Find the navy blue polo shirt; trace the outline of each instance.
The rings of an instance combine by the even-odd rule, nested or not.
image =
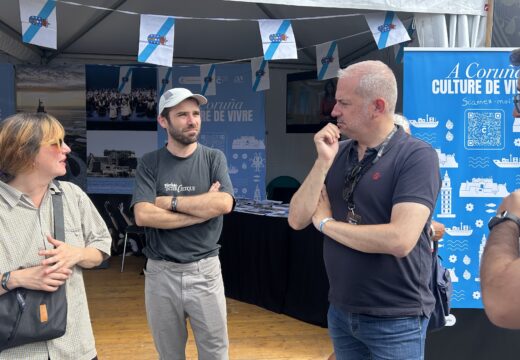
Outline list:
[[[429,288],[432,258],[428,235],[429,220],[424,228],[416,245],[409,255],[403,258],[398,258],[391,255],[365,253],[349,248],[325,236],[324,245],[324,258],[330,286],[329,295],[329,302],[344,311],[376,316],[402,316],[429,315],[433,309],[435,300]],[[395,204],[403,202],[413,202],[425,205],[433,212],[440,187],[439,161],[435,150],[428,144],[418,139],[411,137],[399,128],[386,147],[383,155],[360,179],[353,193],[356,214],[361,216],[361,224],[384,224],[390,222],[392,208]],[[347,171],[352,168],[357,161],[357,142],[351,140],[341,141],[338,153],[325,180],[334,218],[339,221],[346,221],[348,209],[347,203],[342,196]],[[370,149],[365,154],[370,157]]]

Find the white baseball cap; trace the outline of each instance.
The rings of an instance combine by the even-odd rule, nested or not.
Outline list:
[[[199,94],[194,94],[189,90],[185,88],[172,88],[164,93],[161,97],[159,103],[159,115],[163,112],[164,108],[172,107],[177,105],[183,101],[189,98],[193,98],[201,105],[205,105],[208,101],[205,97]]]

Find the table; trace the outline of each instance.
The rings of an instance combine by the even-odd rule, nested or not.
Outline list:
[[[294,231],[288,225],[286,218],[263,216],[234,212],[224,217],[224,224],[220,242],[222,246],[220,253],[226,296],[262,307],[278,313],[282,313],[307,322],[325,327],[326,323],[328,283],[322,255],[323,236],[311,226],[301,231]]]
[[[322,254],[323,239],[321,234],[311,226],[301,231],[294,231],[288,225],[286,218],[280,218],[233,212],[224,217],[224,226],[220,241],[222,246],[220,253],[226,296],[262,307],[275,312],[284,314],[315,325],[326,327],[328,281],[326,276]],[[450,360],[487,360],[492,359],[511,360],[520,358],[520,332],[501,329],[491,324],[482,309],[451,309],[457,320],[456,325],[427,335],[425,358],[429,360],[443,359]]]

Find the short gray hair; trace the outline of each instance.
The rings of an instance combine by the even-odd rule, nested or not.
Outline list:
[[[394,73],[387,65],[380,61],[369,60],[353,64],[345,68],[338,71],[338,78],[355,75],[360,76],[358,88],[354,91],[368,100],[369,101],[378,98],[385,99],[388,104],[388,112],[394,113],[398,95],[397,86],[397,82]]]

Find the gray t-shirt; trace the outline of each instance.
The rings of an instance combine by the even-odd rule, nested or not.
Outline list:
[[[185,158],[181,158],[173,155],[165,147],[153,152],[145,154],[140,160],[137,167],[135,187],[132,202],[132,206],[139,202],[147,202],[154,203],[156,196],[191,196],[206,193],[214,182],[219,181],[221,185],[220,191],[230,193],[233,197],[233,189],[229,176],[225,156],[220,150],[214,149],[198,144],[197,148],[193,154]],[[220,245],[217,244],[221,233],[223,220],[221,215],[202,223],[176,229],[167,229],[145,228],[146,238],[146,245],[143,251],[146,256],[151,259],[172,261],[180,263],[186,263],[217,255]]]

